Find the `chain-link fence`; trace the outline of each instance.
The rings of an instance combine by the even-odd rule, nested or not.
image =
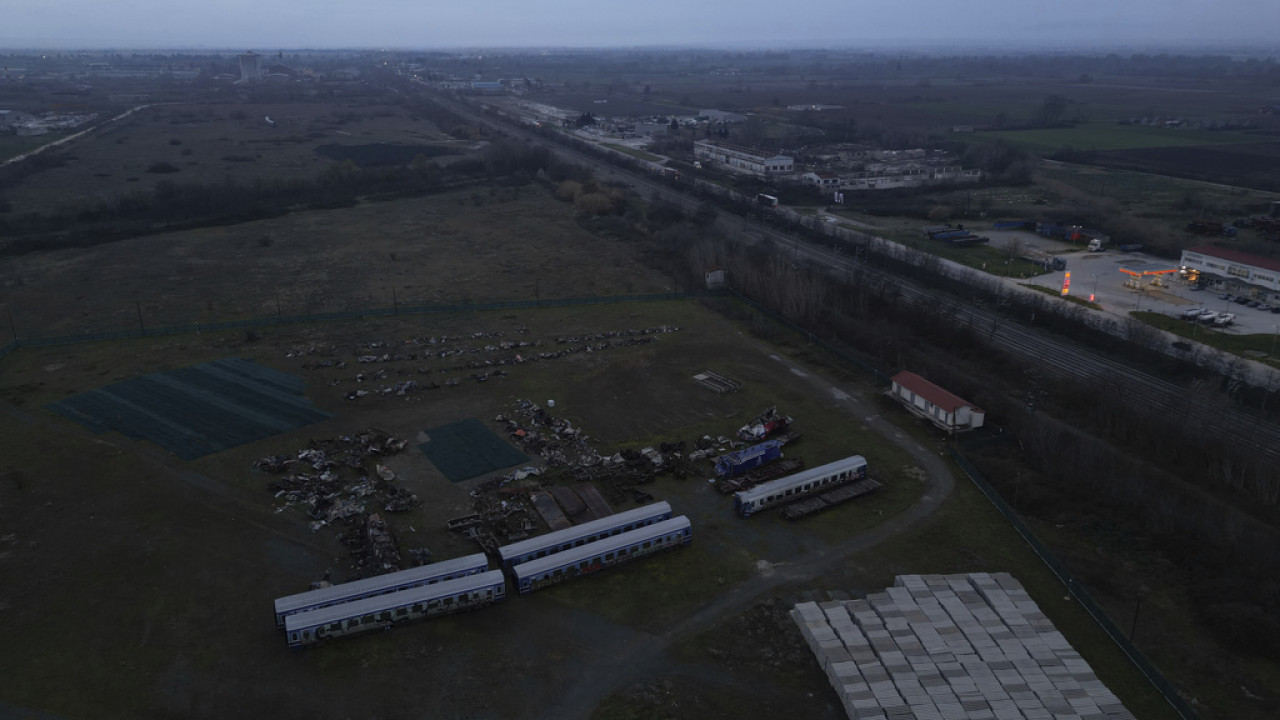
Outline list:
[[[1182,698],[1177,691],[1132,643],[1129,639],[1110,619],[1102,608],[1094,601],[1085,588],[1078,583],[1063,563],[1041,542],[1013,508],[1000,495],[970,461],[966,459],[954,445],[949,445],[950,456],[961,469],[1015,529],[1099,626],[1118,646],[1155,688],[1184,720],[1197,720],[1198,715]],[[749,299],[735,293],[739,301],[809,340],[813,344],[831,353],[854,368],[870,375],[878,388],[888,384],[891,374],[875,365],[814,335],[771,310]]]
[[[953,446],[949,446],[950,456],[969,478],[1008,521],[1042,560],[1066,587],[1068,592],[1097,623],[1102,630],[1111,638],[1182,718],[1186,720],[1195,720],[1199,716],[1181,697],[1176,690],[1133,644],[1130,640],[1110,619],[1105,612],[1092,598],[1085,588],[1076,582],[1068,570],[1036,536],[1010,505],[1006,503],[996,490],[974,466]]]
[[[140,319],[136,327],[124,329],[81,333],[73,335],[35,336],[16,337],[9,345],[0,347],[0,357],[21,347],[54,346],[112,340],[221,331],[239,329],[251,329],[294,324],[311,324],[323,322],[383,317],[561,307],[649,302],[695,298],[709,293],[672,293],[667,293],[585,297],[430,305],[395,305],[316,314],[279,315],[233,320],[182,324],[148,328]]]

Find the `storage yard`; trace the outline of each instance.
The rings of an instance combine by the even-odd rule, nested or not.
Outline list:
[[[851,719],[984,720],[1046,719],[1097,720],[1108,718],[1130,720],[1134,717],[1102,682],[1014,578],[1007,573],[972,573],[964,575],[906,575],[897,577],[893,586],[858,600],[799,603],[791,614]]]

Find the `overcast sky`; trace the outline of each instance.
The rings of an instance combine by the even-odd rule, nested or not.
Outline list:
[[[911,45],[976,44],[993,51],[1034,48],[1234,42],[1275,47],[1280,26],[1280,0],[854,0],[374,0],[3,0],[0,4],[0,45],[11,47],[221,48],[258,50],[347,47],[431,48],[520,46],[757,45],[852,45],[898,41]]]

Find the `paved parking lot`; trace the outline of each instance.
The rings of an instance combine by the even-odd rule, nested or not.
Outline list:
[[[1175,274],[1160,276],[1161,287],[1150,286],[1150,278],[1144,278],[1142,291],[1126,286],[1132,277],[1121,272],[1120,267],[1149,263],[1174,264],[1170,261],[1139,253],[1099,252],[1076,251],[1059,255],[1067,261],[1067,270],[1040,275],[1029,283],[1057,290],[1062,288],[1065,272],[1071,272],[1071,295],[1087,299],[1092,294],[1103,311],[1123,318],[1135,310],[1161,312],[1175,317],[1191,307],[1203,307],[1210,310],[1235,313],[1236,319],[1227,332],[1238,334],[1276,333],[1280,328],[1280,315],[1221,299],[1222,290],[1194,290]]]

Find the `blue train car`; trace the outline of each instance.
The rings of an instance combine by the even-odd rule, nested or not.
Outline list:
[[[495,570],[423,586],[419,586],[318,609],[288,615],[285,619],[286,636],[289,647],[304,647],[328,640],[378,629],[389,629],[396,625],[429,617],[478,608],[501,601],[505,598],[505,575],[500,571]]]
[[[666,501],[660,501],[655,503],[568,528],[500,547],[498,553],[502,567],[508,569],[517,564],[551,555],[598,540],[666,520],[672,517],[672,509]]]
[[[596,572],[600,570],[659,552],[680,548],[691,542],[691,524],[687,517],[680,516],[603,539],[550,556],[515,565],[512,569],[517,592],[523,595],[549,585]]]
[[[716,460],[714,468],[717,476],[722,477],[732,477],[782,457],[782,444],[776,440],[770,440],[733,452],[722,455]]]
[[[488,559],[482,552],[471,555],[341,584],[275,599],[275,619],[277,627],[283,628],[288,615],[309,611],[420,586],[489,571]]]
[[[866,476],[867,463],[864,457],[857,455],[765,483],[734,494],[734,510],[744,517],[769,507],[786,503],[804,496],[820,493],[841,485],[861,479]]]

